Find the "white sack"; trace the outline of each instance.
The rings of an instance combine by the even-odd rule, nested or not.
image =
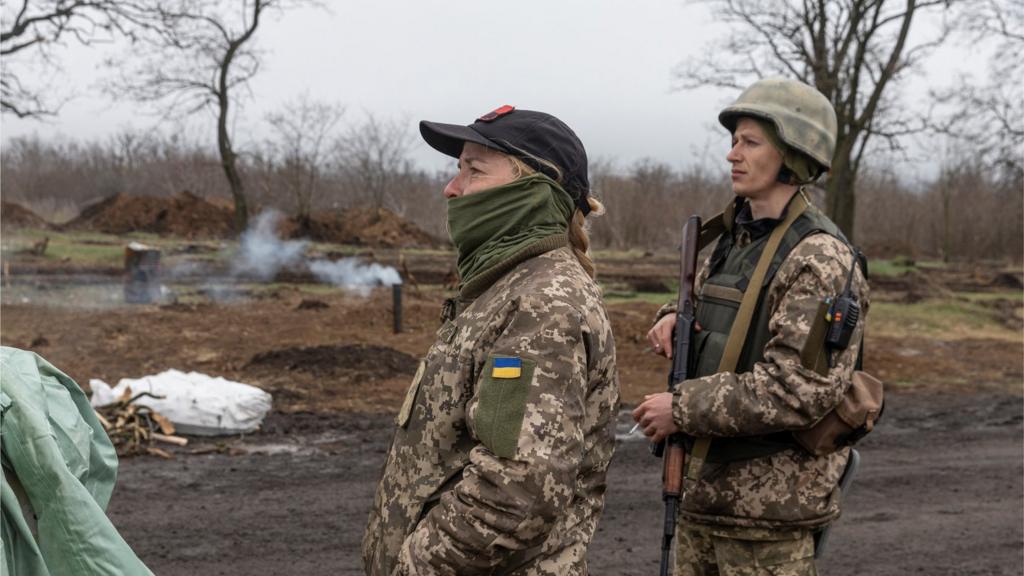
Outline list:
[[[133,396],[144,391],[165,398],[159,399],[144,397],[136,402],[150,407],[169,419],[180,433],[199,435],[226,435],[250,432],[256,430],[271,407],[271,395],[253,386],[195,372],[185,373],[172,369],[156,375],[133,379],[124,378],[113,388],[101,380],[91,378],[90,385],[93,391],[91,404],[96,407],[112,403],[122,395],[126,387],[130,387]]]

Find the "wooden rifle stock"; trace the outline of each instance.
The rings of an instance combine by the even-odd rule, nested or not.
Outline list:
[[[689,218],[683,228],[683,237],[681,246],[680,283],[675,325],[673,333],[673,348],[672,369],[669,375],[668,391],[673,392],[678,384],[686,380],[691,352],[691,338],[695,320],[694,299],[694,286],[696,275],[701,219],[695,215]],[[671,571],[670,562],[672,542],[674,537],[678,504],[681,496],[685,455],[683,435],[677,433],[651,448],[655,455],[663,457],[663,500],[665,504],[665,512],[661,554],[660,575],[667,576]]]

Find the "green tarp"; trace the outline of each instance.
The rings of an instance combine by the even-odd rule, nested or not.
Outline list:
[[[75,382],[35,353],[0,346],[0,461],[3,475],[0,499],[2,514],[0,521],[0,565],[5,576],[114,575],[151,575],[104,514],[116,481],[117,463],[116,452],[84,394]],[[20,494],[35,515],[35,534],[30,526],[16,492]]]

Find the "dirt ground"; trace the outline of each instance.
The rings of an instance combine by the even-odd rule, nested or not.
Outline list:
[[[176,304],[127,307],[117,303],[120,286],[101,279],[89,287],[62,287],[42,278],[15,278],[15,289],[32,287],[32,297],[6,299],[0,317],[0,342],[37,351],[85,386],[91,377],[111,383],[172,368],[200,371],[257,385],[273,394],[275,410],[257,434],[213,440],[194,439],[170,461],[152,457],[124,458],[109,515],[142,559],[158,574],[360,574],[359,541],[392,431],[392,418],[420,356],[433,340],[443,292],[437,289],[406,290],[402,334],[392,334],[391,291],[377,290],[367,297],[282,284],[239,289],[240,299],[219,302],[183,299]],[[1019,342],[975,337],[952,340],[871,337],[865,350],[866,368],[893,383],[882,427],[861,446],[864,462],[821,567],[824,574],[1010,575],[1024,573],[1024,475],[1021,383],[1024,349]],[[623,437],[611,470],[606,512],[590,554],[593,574],[648,575],[656,569],[660,520],[659,462],[647,454],[645,443],[624,435],[630,424],[624,414],[620,426]],[[650,357],[644,337],[657,304],[634,301],[609,305],[617,346],[624,403],[628,406],[664,386],[666,365]]]
[[[180,455],[173,460],[138,458],[123,461],[109,515],[132,547],[157,575],[246,575],[251,574],[362,575],[359,553],[362,532],[391,434],[392,419],[385,416],[317,417],[276,415],[260,434],[230,441],[219,454]],[[1023,497],[1021,451],[1021,397],[1005,395],[952,396],[914,393],[890,395],[885,424],[859,447],[864,461],[845,503],[846,511],[833,530],[820,572],[829,575],[1020,575],[1024,569],[1021,558]],[[660,542],[660,461],[650,456],[643,441],[621,441],[610,471],[605,513],[590,552],[591,572],[596,575],[642,576],[656,572]],[[625,415],[619,428],[628,432]]]
[[[381,288],[364,297],[336,290],[311,294],[298,286],[285,284],[235,289],[232,300],[133,306],[115,304],[121,293],[120,285],[101,284],[74,288],[53,287],[41,281],[28,303],[5,303],[0,321],[0,340],[3,344],[37,351],[85,386],[92,377],[114,384],[122,377],[138,377],[172,368],[197,370],[260,386],[274,395],[275,408],[284,413],[307,412],[331,414],[341,410],[374,413],[391,412],[397,407],[420,358],[434,340],[443,293],[440,289],[405,290],[402,333],[392,334],[392,292]],[[865,351],[865,369],[907,390],[944,389],[956,383],[964,390],[1018,391],[1024,378],[1021,368],[1022,347],[1019,342],[971,337],[945,341],[914,337],[898,339],[876,336],[869,338]],[[650,355],[645,336],[658,304],[633,301],[611,304],[609,311],[613,326],[624,402],[637,403],[644,394],[663,389],[667,363]]]

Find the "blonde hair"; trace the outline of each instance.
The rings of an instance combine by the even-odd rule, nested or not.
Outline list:
[[[591,224],[580,209],[576,207],[570,220],[568,231],[568,240],[576,258],[587,274],[592,278],[596,278],[596,267],[589,253],[590,241],[588,232]],[[517,157],[508,155],[514,169],[516,179],[537,173],[536,170]],[[587,201],[592,215],[601,216],[606,212],[605,206],[595,198],[588,196]],[[561,184],[562,172],[557,166],[543,159],[536,158],[534,159],[553,171],[558,177],[554,179]]]

